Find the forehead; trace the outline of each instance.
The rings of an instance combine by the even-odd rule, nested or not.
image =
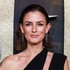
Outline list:
[[[25,13],[25,16],[30,13],[35,14],[36,13],[43,14],[41,15],[45,16],[43,12],[36,10],[32,11],[30,11]]]
[[[36,19],[40,20],[38,19],[45,20],[46,20],[46,18],[44,14],[38,11],[31,11],[27,13],[26,13],[23,19],[25,20],[30,19],[36,20]]]

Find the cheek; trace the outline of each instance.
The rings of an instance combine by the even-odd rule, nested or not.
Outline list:
[[[30,33],[30,30],[32,30],[28,27],[24,27],[24,34],[26,34]]]
[[[40,29],[39,33],[40,35],[40,39],[43,40],[45,36],[46,32],[45,34],[45,29]]]
[[[28,29],[24,28],[24,35],[27,40],[28,35],[29,37],[29,33]]]
[[[25,27],[24,30],[25,37],[28,41],[29,40],[31,32],[31,27]]]
[[[28,39],[29,37],[30,32],[29,29],[26,29],[24,30],[25,38]]]
[[[39,32],[43,34],[47,33],[46,32],[46,28],[39,28]]]
[[[44,27],[45,28],[40,28],[39,31],[41,39],[44,39],[46,32],[46,28]]]

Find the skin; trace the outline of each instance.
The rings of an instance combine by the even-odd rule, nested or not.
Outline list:
[[[18,54],[10,56],[5,58],[0,66],[0,70],[23,70],[35,56],[43,50],[43,46],[42,45],[43,41],[42,41],[45,35],[45,33],[49,33],[48,32],[51,27],[50,23],[49,22],[46,26],[46,20],[44,15],[38,11],[32,11],[34,12],[30,12],[26,14],[23,20],[23,24],[24,25],[20,24],[20,28],[23,34],[24,32],[25,36],[25,37],[27,41],[27,49],[24,51]],[[43,70],[48,70],[49,66],[50,66],[51,60],[53,56],[53,53],[49,52],[48,53],[45,63]],[[64,70],[68,70],[68,62],[66,59],[64,66]]]
[[[28,42],[28,44],[33,43],[31,44],[35,44],[33,45],[40,43],[38,42],[42,43],[42,41],[45,35],[45,33],[47,33],[51,26],[49,23],[46,27],[46,20],[43,14],[37,11],[34,12],[30,12],[27,14],[25,16],[23,20],[24,20],[23,23],[23,27],[21,24],[20,26],[22,33],[24,33],[26,38]],[[34,14],[35,13],[37,14]],[[38,16],[37,17],[37,15],[38,15]]]

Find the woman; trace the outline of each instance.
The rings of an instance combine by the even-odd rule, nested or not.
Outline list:
[[[18,38],[17,43],[17,50],[21,51],[20,53],[10,56],[6,57],[3,61],[0,66],[0,70],[68,70],[68,64],[67,57],[65,55],[61,54],[54,53],[47,51],[48,50],[44,47],[50,48],[51,46],[49,45],[50,43],[48,38],[47,43],[45,39],[45,34],[49,34],[48,33],[51,27],[51,23],[50,25],[48,15],[44,8],[39,5],[33,4],[29,6],[24,9],[22,13],[20,18],[18,27],[17,32],[17,40]]]

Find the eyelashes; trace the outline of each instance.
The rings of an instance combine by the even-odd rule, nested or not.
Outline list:
[[[43,26],[43,24],[41,23],[38,24],[39,26]]]
[[[25,23],[25,26],[33,26],[33,24],[31,23]],[[45,24],[41,23],[38,23],[35,25],[39,26],[43,26]]]
[[[26,24],[25,25],[25,26],[29,26],[32,25],[28,23]]]

